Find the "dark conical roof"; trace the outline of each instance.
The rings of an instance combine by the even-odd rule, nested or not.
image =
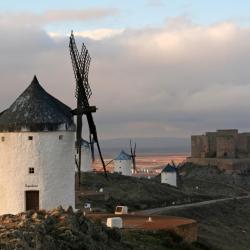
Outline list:
[[[169,164],[168,163],[162,171],[163,172],[176,172],[177,171],[175,167]]]
[[[61,102],[46,92],[39,83],[35,75],[33,80],[26,90],[22,93],[10,107],[10,108],[1,113],[0,114],[0,131],[3,132],[31,131],[35,132],[42,131],[71,130],[74,130],[75,128],[73,117],[71,113],[71,109],[66,105]]]
[[[115,158],[113,159],[116,160],[131,160],[131,155],[127,154],[124,150],[121,150],[120,154]]]

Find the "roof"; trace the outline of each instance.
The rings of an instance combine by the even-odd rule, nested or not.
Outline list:
[[[176,168],[173,166],[169,164],[168,163],[162,171],[163,172],[176,172]]]
[[[121,150],[120,154],[115,158],[113,159],[116,160],[131,160],[132,159],[131,155],[127,154],[124,150]]]
[[[73,117],[71,113],[71,108],[61,102],[46,92],[43,88],[39,83],[35,75],[31,83],[26,89],[7,110],[3,111],[0,115],[0,132],[6,132],[29,131],[35,132],[42,131],[71,130],[75,130],[75,127]]]

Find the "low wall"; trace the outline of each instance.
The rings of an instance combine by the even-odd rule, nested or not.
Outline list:
[[[190,242],[192,242],[197,241],[198,235],[198,226],[196,222],[189,224],[180,225],[174,229],[175,232],[182,237],[185,241]]]
[[[123,221],[123,230],[134,230],[151,231],[162,230],[169,231],[173,231],[177,234],[181,236],[184,240],[188,242],[192,242],[197,241],[198,229],[198,223],[194,220],[180,217],[170,216],[150,216],[135,214],[119,215],[111,214],[91,213],[87,213],[87,217],[95,221],[100,220],[104,223],[106,223],[108,217],[121,217]],[[147,220],[151,217],[151,221]]]
[[[189,157],[191,158],[187,158],[187,162],[190,163],[192,163],[199,166],[214,166],[221,170],[223,170],[230,173],[234,172],[239,173],[243,172],[249,169],[250,169],[250,160],[249,158],[241,159],[229,159],[209,158],[195,158]]]

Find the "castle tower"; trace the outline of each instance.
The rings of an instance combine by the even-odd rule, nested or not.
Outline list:
[[[71,206],[75,207],[75,193],[74,189],[75,183],[74,156],[75,127],[70,108],[46,92],[39,83],[35,76],[30,85],[16,100],[9,108],[0,114],[0,214],[10,213],[14,214],[23,211],[33,209],[51,209],[61,205],[65,207]]]

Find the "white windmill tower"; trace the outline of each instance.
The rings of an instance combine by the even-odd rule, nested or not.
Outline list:
[[[178,187],[177,186],[177,167],[176,169],[175,165],[167,164],[163,170],[162,169],[161,176],[161,183],[168,184],[172,186]]]
[[[75,206],[75,182],[74,159],[75,126],[70,108],[46,92],[41,86],[35,76],[28,88],[23,92],[9,108],[0,114],[0,174],[1,178],[0,187],[0,214],[9,213],[13,214],[32,209],[50,209],[61,205],[64,207]]]
[[[81,141],[81,158],[82,156],[81,165],[81,171],[84,172],[91,172],[93,170],[92,167],[92,161],[93,161],[91,148],[91,144],[87,141],[83,139]],[[77,167],[76,166],[75,170],[78,171]]]
[[[132,155],[127,154],[124,150],[121,150],[121,151],[117,157],[113,159],[114,163],[114,171],[115,173],[119,173],[123,175],[130,176],[132,175],[133,169],[133,160],[131,156]]]
[[[136,173],[136,142],[133,149],[132,146],[131,139],[130,142],[130,148],[131,154],[127,154],[124,150],[121,150],[120,154],[115,158],[111,161],[114,161],[114,172],[119,173],[123,175],[131,176],[132,174]]]

